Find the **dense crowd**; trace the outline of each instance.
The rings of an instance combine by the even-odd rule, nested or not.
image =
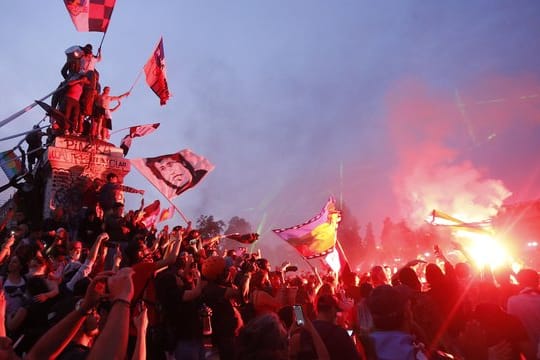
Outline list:
[[[0,358],[117,359],[341,359],[536,359],[540,357],[540,300],[538,271],[522,268],[517,274],[509,269],[477,269],[468,262],[451,264],[440,249],[436,250],[437,264],[414,260],[393,273],[379,264],[360,273],[324,271],[300,272],[286,261],[274,267],[260,252],[249,253],[246,248],[224,249],[219,237],[204,239],[190,224],[157,230],[143,222],[143,209],[124,211],[123,192],[145,193],[121,184],[115,174],[109,174],[105,183],[100,179],[88,180],[80,190],[82,208],[78,209],[55,207],[50,217],[41,220],[22,189],[15,196],[15,204],[1,225],[0,276]],[[54,135],[85,135],[98,139],[109,139],[111,103],[128,95],[110,96],[108,87],[99,92],[99,75],[94,66],[102,54],[93,55],[91,45],[67,49],[68,60],[62,71],[65,80],[54,97],[52,107],[61,109],[62,116],[53,123]]]
[[[39,222],[31,221],[15,200],[15,206],[3,222],[1,236],[4,240],[0,252],[2,291],[0,298],[0,348],[5,357],[77,359],[81,358],[136,359],[403,359],[439,358],[502,359],[537,359],[540,336],[540,297],[537,271],[531,269],[496,271],[478,270],[466,263],[451,264],[437,248],[438,264],[414,260],[392,274],[384,266],[375,266],[363,273],[304,272],[286,262],[273,267],[259,252],[222,248],[220,238],[202,239],[197,229],[179,226],[158,230],[144,225],[140,209],[125,212],[123,203],[116,201],[116,194],[128,189],[111,173],[106,184],[96,181],[84,193],[85,205],[78,214],[67,215],[62,207],[55,208],[50,217]]]

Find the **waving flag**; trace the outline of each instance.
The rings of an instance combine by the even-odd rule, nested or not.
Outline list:
[[[160,105],[165,105],[170,96],[166,76],[166,69],[163,42],[163,38],[161,38],[156,48],[144,67],[146,78],[146,82],[160,99]]]
[[[162,222],[167,220],[173,217],[174,213],[174,206],[172,206],[170,207],[162,210],[158,222]]]
[[[13,150],[8,150],[0,153],[0,166],[4,172],[8,179],[12,179],[17,176],[23,174],[24,170],[23,165],[19,157],[15,154]]]
[[[336,209],[335,200],[330,198],[320,213],[302,224],[287,228],[275,229],[272,231],[291,245],[303,256],[308,259],[326,255],[333,251],[336,241],[337,228],[341,217],[340,212]]]
[[[124,156],[126,156],[131,146],[132,139],[136,137],[141,137],[149,134],[155,131],[159,127],[160,123],[141,125],[130,127],[130,131],[128,135],[127,135],[122,139],[120,147],[123,149]]]
[[[193,152],[189,149],[185,149],[176,153],[163,155],[151,158],[145,158],[131,159],[131,164],[144,176],[165,196],[169,199],[173,199],[182,193],[198,184],[208,172],[212,171],[214,167],[207,159]]]
[[[78,32],[106,32],[112,15],[116,0],[64,0],[65,5]]]
[[[259,233],[246,233],[248,234],[232,233],[234,234],[228,234],[223,236],[227,238],[245,244],[252,244],[256,241],[257,241],[259,237]]]
[[[155,201],[143,209],[142,222],[146,227],[149,227],[156,223],[160,212],[160,202],[159,200],[155,200]]]

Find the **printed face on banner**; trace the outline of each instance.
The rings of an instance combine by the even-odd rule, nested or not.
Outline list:
[[[192,179],[192,176],[190,172],[182,163],[178,158],[171,156],[166,156],[164,157],[155,159],[151,165],[155,171],[156,175],[157,175],[170,186],[176,189],[183,189],[186,185],[191,183]]]
[[[165,196],[169,199],[176,197],[185,191],[197,185],[208,172],[215,167],[204,157],[196,154],[189,149],[185,149],[173,154],[168,154],[150,158],[131,159],[130,162],[134,166]]]

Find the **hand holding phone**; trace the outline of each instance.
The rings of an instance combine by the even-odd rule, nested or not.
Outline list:
[[[296,325],[299,326],[304,326],[305,324],[305,319],[301,305],[293,305],[293,309],[295,316]]]

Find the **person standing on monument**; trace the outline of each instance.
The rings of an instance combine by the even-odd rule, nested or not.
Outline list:
[[[65,117],[63,127],[64,135],[71,135],[72,132],[76,133],[79,122],[80,112],[80,105],[79,101],[85,85],[90,83],[89,82],[88,78],[84,75],[79,78],[68,81],[67,86],[65,97],[65,102],[64,115]]]
[[[124,203],[124,196],[123,192],[135,193],[139,194],[144,195],[144,190],[136,189],[119,183],[119,177],[114,173],[109,173],[107,176],[107,182],[102,187],[99,196],[99,204],[103,211],[105,215],[111,212],[112,208],[115,203]]]
[[[111,114],[120,107],[122,99],[130,95],[129,91],[117,96],[110,95],[110,86],[105,86],[102,93],[96,97],[94,120],[92,126],[92,135],[100,139],[109,140],[110,136],[110,130],[112,130],[112,118]],[[112,109],[109,104],[114,101],[118,102]]]

